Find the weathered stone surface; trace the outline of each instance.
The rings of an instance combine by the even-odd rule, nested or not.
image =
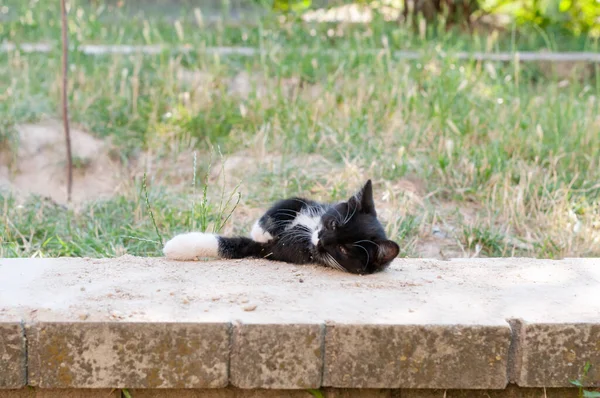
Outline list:
[[[102,389],[49,389],[27,388],[16,390],[0,390],[0,398],[121,398],[121,394],[120,390]]]
[[[233,388],[209,390],[211,389],[197,389],[193,390],[185,389],[172,389],[150,390],[130,390],[132,397],[137,398],[314,398],[312,394],[305,390],[266,390],[262,389],[254,390],[248,390]]]
[[[504,388],[507,383],[507,359],[510,340],[510,330],[508,326],[458,326],[378,325],[347,325],[333,324],[327,326],[326,334],[324,386],[355,388],[475,388]]]
[[[522,336],[523,341],[519,344],[522,358],[517,384],[522,387],[566,387],[571,386],[570,380],[581,380],[585,386],[600,386],[600,324],[526,324]],[[590,366],[587,375],[583,377],[585,364],[589,362]]]
[[[233,326],[233,334],[230,371],[230,381],[232,385],[245,389],[257,388],[290,389],[318,388],[321,384],[321,376],[323,361],[323,347],[324,329],[323,325],[313,324],[291,324],[287,325],[267,324],[238,324]]]
[[[0,259],[0,324],[23,320],[26,324],[37,325],[55,322],[67,325],[90,322],[123,325],[123,321],[177,328],[192,324],[240,322],[244,324],[271,324],[284,325],[326,323],[341,325],[399,325],[381,328],[392,341],[389,347],[371,331],[359,328],[354,331],[355,342],[349,343],[339,337],[326,353],[335,360],[328,365],[327,380],[345,384],[349,378],[362,385],[389,388],[406,386],[427,388],[464,386],[465,381],[475,380],[466,388],[502,385],[503,378],[496,369],[505,365],[504,354],[495,366],[486,362],[490,350],[497,346],[496,340],[479,347],[477,335],[473,348],[460,343],[471,333],[497,326],[505,327],[507,319],[522,319],[524,324],[572,324],[591,329],[588,337],[581,333],[581,347],[574,336],[575,349],[567,347],[565,357],[576,355],[576,360],[561,376],[556,370],[564,364],[542,359],[561,356],[545,352],[542,342],[526,344],[525,331],[514,331],[520,346],[513,345],[509,358],[510,382],[534,383],[558,379],[566,386],[569,378],[578,378],[586,359],[593,365],[587,380],[592,385],[597,379],[598,359],[584,350],[593,345],[592,325],[600,325],[600,259],[568,259],[557,261],[530,259],[459,259],[448,261],[421,259],[396,259],[385,272],[361,277],[311,265],[303,266],[260,260],[193,262],[168,261],[163,258],[144,258],[125,256],[116,259]],[[130,369],[120,361],[122,350],[137,363],[137,348],[126,344],[116,351],[105,340],[121,334],[120,326],[103,326],[103,330],[86,330],[82,335],[98,347],[80,355],[76,345],[66,345],[53,356],[48,345],[38,344],[47,362],[60,364],[63,359],[76,363],[73,375],[61,368],[35,367],[35,359],[32,355],[32,383],[58,383],[98,387],[113,384],[123,386],[132,381],[139,384],[126,387],[203,387],[227,383],[229,349],[223,349],[221,365],[204,363],[200,351],[210,353],[213,348],[206,346],[181,360],[156,354],[156,340],[171,344],[171,332],[162,333],[160,339],[148,339],[141,333],[134,338],[142,348],[140,365]],[[435,339],[434,327],[429,325],[449,325],[440,328],[452,329],[451,325],[468,325],[472,332]],[[157,369],[185,369],[190,359],[203,371],[178,372],[176,377],[157,373]],[[78,334],[65,326],[66,333],[54,331],[49,335],[77,342]],[[366,359],[389,357],[393,366],[379,367]],[[404,361],[393,352],[409,352]],[[405,331],[424,329],[423,335]],[[432,372],[432,362],[443,371]],[[196,336],[192,340],[205,342],[203,338]],[[429,374],[432,384],[424,384]]]
[[[401,398],[400,390],[393,391],[389,389],[345,389],[328,388],[324,389],[324,398]]]
[[[236,398],[235,391],[230,388],[225,388],[223,389],[137,389],[129,390],[133,398]]]
[[[235,398],[314,398],[314,396],[306,390],[266,390],[236,390]]]
[[[249,390],[229,387],[224,389],[163,389],[143,390],[137,389],[129,391],[134,398],[315,398],[308,390],[293,390],[257,389]],[[325,398],[392,398],[392,390],[382,390],[376,389],[370,390],[360,389],[337,389],[329,388],[321,390]],[[398,389],[397,394],[401,393]]]
[[[509,385],[506,389],[500,390],[421,390],[417,389],[413,390],[401,390],[400,394],[400,398],[579,398],[578,390],[574,388],[567,389],[565,388],[549,388],[545,389],[541,388],[520,388],[515,385]]]
[[[600,260],[577,259],[556,261],[529,259],[464,259],[448,261],[421,259],[398,259],[384,272],[362,277],[316,266],[298,266],[264,260],[216,261],[203,263],[168,261],[162,258],[143,258],[125,256],[114,259],[86,259],[70,258],[48,259],[0,259],[0,315],[5,308],[27,323],[34,322],[113,321],[123,319],[133,322],[203,322],[240,321],[244,323],[312,323],[329,321],[344,324],[440,324],[491,325],[517,317],[531,323],[600,323]],[[243,311],[249,305],[256,305],[255,311]]]
[[[0,323],[0,389],[14,389],[22,387],[26,384],[26,345],[22,325],[18,322],[11,322],[9,323]]]
[[[503,390],[399,390],[339,389],[329,388],[322,390],[324,398],[579,398],[578,390],[574,388],[522,388],[512,385]],[[245,390],[234,388],[225,388],[223,389],[132,389],[128,390],[133,398],[315,398],[310,392],[305,390]],[[0,398],[122,398],[121,390],[114,390],[102,389],[98,390],[82,389],[46,389],[25,388],[16,390],[0,390]]]
[[[45,388],[217,388],[227,386],[227,366],[229,351],[229,324],[141,323],[80,323],[43,323],[31,325],[28,329],[29,384]]]

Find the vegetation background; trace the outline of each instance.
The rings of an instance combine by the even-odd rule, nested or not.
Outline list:
[[[517,51],[599,53],[600,5],[599,0],[444,0],[329,2],[304,0],[244,2],[69,0],[69,93],[75,169],[73,202],[66,203],[66,166],[60,117],[61,74],[59,1],[42,0],[4,0],[0,12],[0,256],[77,256],[160,255],[161,239],[192,229],[244,234],[270,202],[289,195],[304,195],[323,200],[345,199],[368,178],[374,179],[379,211],[389,234],[400,243],[403,255],[442,258],[484,256],[597,256],[600,252],[600,62],[521,62]],[[507,52],[514,55],[508,63],[459,58],[460,52]],[[109,53],[91,45],[149,45],[153,52]],[[29,51],[31,42],[48,51]]]

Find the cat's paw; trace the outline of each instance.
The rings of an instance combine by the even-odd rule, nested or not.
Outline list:
[[[163,252],[167,258],[174,260],[195,260],[199,257],[218,257],[218,239],[216,235],[196,232],[192,232],[178,235],[173,238],[166,243],[163,249]]]
[[[264,243],[268,242],[273,239],[273,236],[268,232],[261,227],[259,221],[256,221],[252,228],[251,233],[251,238],[256,242]]]

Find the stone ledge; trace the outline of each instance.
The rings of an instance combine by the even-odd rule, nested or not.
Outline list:
[[[582,376],[581,364],[590,363],[590,367],[585,378],[588,386],[600,386],[600,323],[540,324],[525,324],[522,340],[517,343],[520,347],[522,364],[518,372],[517,384],[525,386],[538,387],[550,386],[555,387],[567,387],[571,385],[570,380],[577,380]]]
[[[67,322],[63,323],[36,323],[27,327],[28,345],[29,385],[45,388],[212,388],[225,387],[228,383],[227,365],[229,353],[229,324],[145,323],[123,323]]]
[[[389,389],[346,389],[330,388],[320,389],[324,398],[579,398],[578,390],[571,388],[521,388],[510,384],[507,388],[500,390],[454,390],[410,389],[397,390]],[[133,398],[315,398],[308,390],[267,390],[263,389],[249,390],[229,387],[222,389],[129,389],[128,393]],[[14,390],[0,390],[0,398],[124,398],[121,390],[58,389],[28,389]]]
[[[324,328],[318,324],[295,325],[261,324],[239,324],[234,326],[233,333],[230,368],[230,381],[232,385],[246,389],[259,388],[298,389],[319,388],[322,384],[323,350]]]
[[[3,321],[0,312],[0,389],[7,388],[20,388],[26,385],[26,345],[23,328],[20,322]]]
[[[511,332],[509,326],[405,325],[327,325],[324,385],[335,387],[372,388],[438,388],[455,389],[504,388],[507,384],[507,363]]]
[[[230,385],[246,389],[303,389],[319,387],[405,389],[493,389],[502,391],[509,381],[524,387],[570,387],[570,380],[582,379],[585,386],[600,386],[600,259],[570,259],[559,261],[523,259],[398,260],[384,273],[361,277],[312,266],[302,267],[266,261],[169,262],[164,259],[125,256],[117,259],[0,259],[0,379],[0,389],[16,389],[26,384],[46,389],[117,388],[163,389],[217,389]],[[592,365],[586,377],[581,379],[586,362]]]

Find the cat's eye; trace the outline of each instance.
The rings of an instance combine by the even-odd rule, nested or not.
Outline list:
[[[335,231],[338,225],[336,221],[331,221],[329,224],[329,229],[333,231]]]
[[[344,255],[347,255],[348,253],[346,247],[343,245],[338,245],[338,248],[340,252]]]

